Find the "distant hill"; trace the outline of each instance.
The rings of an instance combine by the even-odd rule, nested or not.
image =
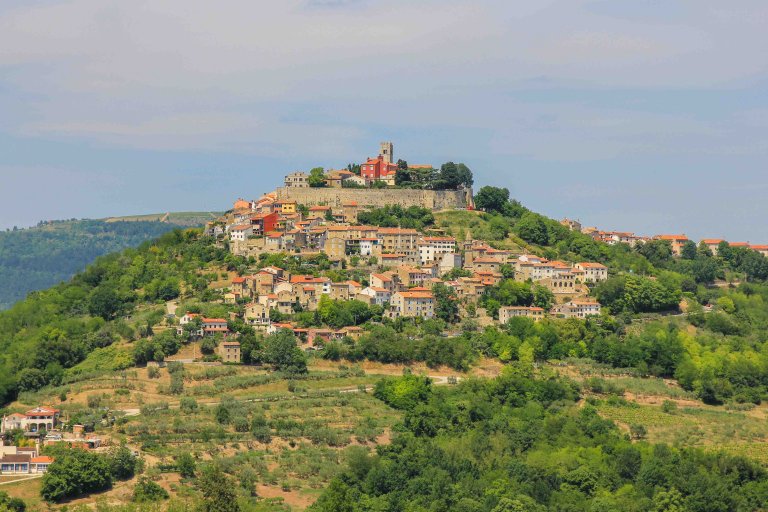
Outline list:
[[[162,213],[139,215],[116,217],[112,217],[103,219],[105,222],[112,223],[124,221],[129,222],[161,222],[171,224],[178,226],[191,227],[201,226],[207,222],[215,219],[222,215],[222,212],[171,212],[169,213]]]
[[[181,212],[124,217],[117,217],[99,220],[73,220],[44,222],[33,228],[0,232],[0,310],[6,309],[32,291],[44,289],[71,278],[74,274],[82,270],[99,256],[138,245],[179,227],[192,227],[201,225],[220,214],[213,212]]]

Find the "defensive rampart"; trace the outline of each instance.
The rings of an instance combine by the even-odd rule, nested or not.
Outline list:
[[[282,200],[294,200],[298,203],[310,206],[325,205],[339,207],[346,203],[355,202],[362,207],[381,207],[386,205],[419,206],[436,210],[465,208],[471,203],[472,193],[471,189],[459,190],[441,190],[395,189],[315,188],[282,187],[276,189],[277,199]]]

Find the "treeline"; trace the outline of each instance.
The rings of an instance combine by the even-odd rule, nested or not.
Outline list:
[[[724,512],[760,510],[768,501],[768,476],[763,468],[745,459],[717,453],[632,442],[610,421],[602,419],[592,406],[576,407],[579,392],[573,382],[556,378],[532,379],[520,371],[507,371],[502,377],[490,381],[466,380],[454,388],[433,388],[423,377],[409,376],[385,379],[376,386],[375,396],[405,412],[402,429],[389,446],[380,447],[375,455],[354,457],[343,474],[335,479],[310,510],[317,512],[363,512],[381,510],[449,510],[466,512],[561,511],[657,511]]]
[[[463,163],[447,162],[441,165],[440,169],[436,169],[431,167],[421,168],[417,168],[409,167],[407,162],[403,160],[398,160],[395,181],[396,186],[407,188],[412,188],[438,190],[451,190],[456,189],[462,186],[469,187],[473,185],[473,172]]]
[[[75,220],[42,223],[33,228],[0,232],[0,309],[6,309],[32,291],[47,288],[70,278],[100,256],[130,247],[134,247],[147,240],[155,238],[177,227],[168,223],[154,222],[129,222],[125,221],[109,222],[98,220]]]

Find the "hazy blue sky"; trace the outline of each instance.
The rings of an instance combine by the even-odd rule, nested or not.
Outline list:
[[[1,0],[0,5],[0,227],[30,225],[42,219],[227,208],[237,196],[254,197],[277,186],[286,172],[318,165],[335,167],[376,154],[379,140],[394,140],[396,156],[414,163],[466,162],[475,172],[476,183],[505,186],[526,205],[554,217],[570,216],[590,225],[649,234],[668,232],[768,243],[768,1],[570,0],[555,1],[351,0],[130,0]]]

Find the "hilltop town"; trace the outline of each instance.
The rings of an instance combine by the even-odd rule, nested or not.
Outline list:
[[[359,165],[359,174],[348,169],[309,174],[298,172],[285,176],[285,190],[325,191],[330,198],[343,188],[354,200],[309,206],[294,199],[281,199],[279,194],[271,193],[251,201],[238,199],[229,213],[206,228],[208,234],[227,241],[232,254],[257,260],[268,255],[288,254],[306,258],[324,255],[334,268],[354,269],[363,279],[336,282],[326,275],[296,275],[274,266],[267,266],[252,274],[235,277],[223,299],[231,303],[244,303],[244,319],[250,325],[269,333],[286,327],[311,344],[342,337],[359,330],[347,328],[337,332],[326,329],[302,329],[287,321],[274,322],[271,317],[275,312],[284,320],[299,311],[316,311],[323,299],[344,301],[355,300],[383,308],[385,318],[431,319],[436,317],[437,303],[433,290],[436,285],[442,286],[459,307],[463,316],[469,308],[480,322],[506,323],[511,317],[522,316],[538,320],[549,314],[563,318],[583,318],[600,314],[600,304],[589,296],[589,286],[608,279],[608,268],[601,263],[584,261],[571,262],[557,261],[519,251],[493,248],[486,240],[458,240],[434,226],[423,229],[366,225],[360,220],[370,218],[370,212],[390,206],[385,197],[377,203],[370,200],[370,192],[397,194],[403,192],[394,178],[399,169],[423,171],[431,165],[399,166],[392,162],[393,143],[382,143],[380,154]],[[490,315],[478,314],[478,303],[488,290],[508,279],[535,285],[537,292],[536,304],[528,306],[501,306]],[[451,209],[478,214],[471,200],[471,186],[461,183],[458,188],[468,189],[470,199],[455,204]],[[423,208],[423,202],[400,198],[399,206],[435,213],[444,208]],[[222,319],[201,319],[201,333],[214,334],[207,328]],[[313,176],[316,187],[309,186]]]
[[[504,188],[483,186],[475,193],[472,171],[462,163],[412,165],[394,157],[394,144],[385,142],[376,157],[339,169],[289,173],[279,189],[250,200],[238,198],[229,210],[200,229],[175,230],[154,241],[99,260],[69,282],[32,295],[0,316],[0,395],[6,404],[0,424],[0,480],[15,498],[0,493],[0,506],[23,512],[21,496],[39,510],[77,498],[89,505],[102,499],[141,503],[166,500],[188,509],[212,501],[265,510],[338,510],[335,490],[349,485],[348,464],[378,464],[375,446],[419,442],[441,433],[450,439],[455,425],[477,425],[478,440],[498,424],[487,411],[525,411],[498,421],[512,444],[521,431],[534,432],[531,443],[540,443],[550,426],[589,442],[609,435],[613,453],[631,450],[646,437],[687,447],[724,445],[723,461],[749,450],[750,462],[765,464],[764,422],[759,404],[768,397],[768,346],[765,342],[768,260],[765,246],[714,239],[694,241],[683,235],[646,236],[582,227],[578,220],[552,220],[521,205]],[[557,487],[574,469],[563,475],[559,463],[547,473]],[[619,479],[632,480],[623,473],[605,481],[605,493]],[[544,448],[542,460],[557,460],[555,448]],[[681,434],[669,425],[678,419],[687,425]],[[732,440],[734,423],[748,433]],[[517,429],[524,416],[534,426]]]

